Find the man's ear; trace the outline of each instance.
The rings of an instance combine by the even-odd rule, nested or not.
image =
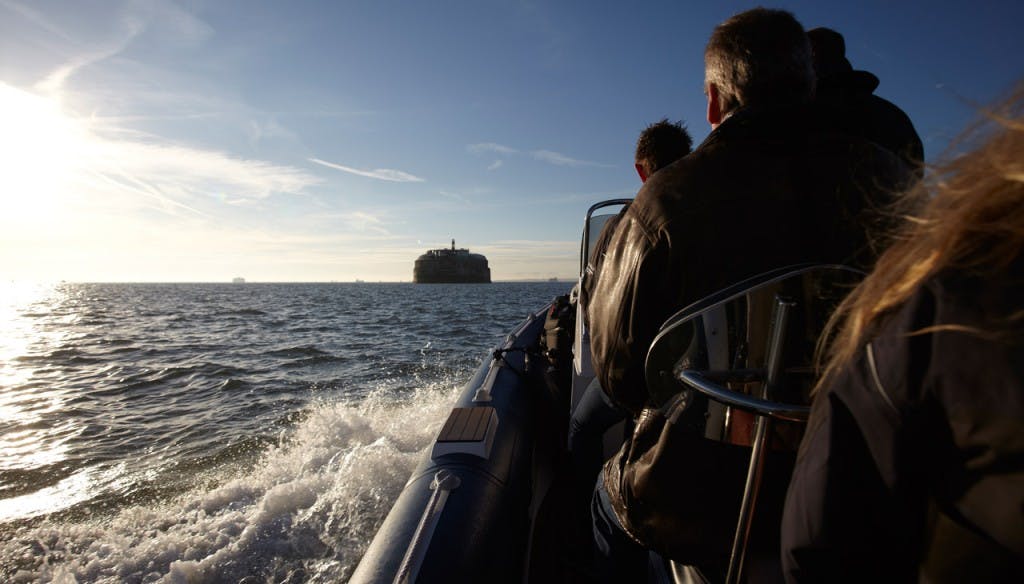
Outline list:
[[[706,117],[713,130],[722,122],[723,116],[719,92],[715,84],[709,83],[707,86],[707,110]]]
[[[648,175],[645,166],[638,162],[634,165],[642,183],[646,182]]]

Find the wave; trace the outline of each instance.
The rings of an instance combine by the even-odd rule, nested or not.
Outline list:
[[[327,582],[347,579],[433,436],[454,396],[452,387],[432,386],[398,400],[384,387],[358,402],[318,403],[307,410],[304,418],[253,464],[241,467],[231,464],[211,473],[199,473],[192,488],[169,503],[128,506],[110,516],[65,523],[44,522],[38,525],[17,527],[10,533],[0,526],[0,579],[11,581],[125,582],[221,582],[251,579],[280,582]]]
[[[267,356],[275,357],[294,358],[304,357],[327,356],[330,354],[325,351],[321,350],[313,346],[298,346],[268,351]]]
[[[238,309],[227,311],[220,313],[224,316],[266,316],[267,314],[265,311],[257,309],[253,309]]]
[[[444,295],[410,285],[354,286],[289,285],[248,288],[242,298],[230,285],[73,285],[45,301],[51,312],[29,307],[36,317],[16,316],[0,343],[7,352],[10,386],[0,393],[0,431],[0,448],[6,455],[0,467],[0,582],[339,581],[348,577],[442,419],[456,386],[470,376],[485,355],[520,317],[550,296],[550,286],[455,287]]]
[[[339,366],[349,362],[349,358],[327,354],[326,353],[302,359],[298,359],[284,364],[281,366],[290,369],[329,365]]]

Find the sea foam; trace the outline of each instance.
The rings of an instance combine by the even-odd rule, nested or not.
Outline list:
[[[109,517],[96,517],[80,522],[20,528],[0,545],[0,562],[15,569],[5,574],[12,582],[164,582],[171,583],[340,581],[348,577],[439,426],[455,395],[452,386],[436,386],[409,393],[398,400],[384,387],[358,402],[318,403],[307,409],[305,417],[247,469],[232,468],[231,474],[196,480],[196,488],[172,502],[151,507],[128,507]]]

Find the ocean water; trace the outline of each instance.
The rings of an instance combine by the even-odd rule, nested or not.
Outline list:
[[[476,285],[348,284],[0,284],[0,582],[345,582],[442,421],[460,387],[514,326],[571,286],[565,282]]]

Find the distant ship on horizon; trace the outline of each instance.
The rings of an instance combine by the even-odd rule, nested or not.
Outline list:
[[[235,277],[232,279],[232,283],[237,284],[244,284],[246,280],[242,277]]]
[[[451,248],[432,249],[421,255],[415,260],[413,283],[491,283],[490,269],[486,257],[481,254],[470,253],[468,249],[457,249],[453,238]]]

